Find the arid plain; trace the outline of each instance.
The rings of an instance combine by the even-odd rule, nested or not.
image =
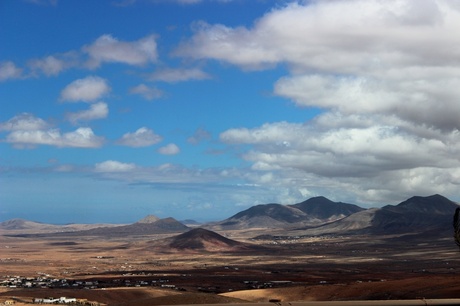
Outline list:
[[[1,259],[0,266],[2,276],[23,276],[31,278],[41,276],[56,279],[78,280],[84,282],[99,283],[98,288],[89,289],[75,288],[4,288],[0,294],[4,297],[23,297],[30,300],[34,297],[69,296],[88,299],[111,305],[156,305],[175,304],[284,301],[407,299],[460,298],[460,254],[452,240],[447,238],[428,242],[420,237],[392,237],[346,236],[338,237],[330,236],[296,239],[274,241],[250,239],[256,232],[231,231],[225,234],[235,240],[258,246],[248,250],[220,251],[218,246],[213,250],[174,250],[163,248],[161,241],[166,235],[155,235],[109,239],[98,237],[40,237],[17,237],[1,236]]]
[[[206,230],[197,225],[184,228],[172,219],[147,219],[134,225],[116,226],[98,225],[102,228],[68,228],[64,231],[53,228],[26,228],[10,223],[11,228],[0,232],[0,276],[3,285],[0,289],[0,302],[15,298],[16,302],[32,302],[34,298],[63,297],[82,299],[108,305],[164,305],[242,303],[302,303],[318,301],[413,301],[431,305],[428,301],[441,299],[443,305],[458,303],[460,298],[460,253],[452,236],[450,215],[440,227],[427,227],[426,219],[411,213],[410,224],[414,228],[416,221],[425,226],[425,231],[401,231],[394,215],[390,226],[385,223],[386,232],[372,233],[368,231],[343,231],[345,223],[356,229],[353,215],[318,227],[285,229],[281,232],[278,227],[268,228],[223,229],[223,225],[232,223],[208,224]],[[413,206],[414,201],[388,208],[392,211]],[[160,221],[163,233],[146,232],[148,228],[158,228]],[[437,220],[432,210],[429,210],[430,220]],[[449,213],[453,204],[447,201]],[[416,204],[419,211],[424,207]],[[390,230],[397,225],[398,231]],[[436,211],[444,206],[438,204]],[[365,219],[360,215],[360,224]],[[373,211],[359,211],[368,214]],[[333,232],[337,227],[342,230]]]

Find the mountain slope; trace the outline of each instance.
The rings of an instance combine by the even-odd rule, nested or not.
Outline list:
[[[340,220],[324,225],[309,229],[304,229],[301,233],[309,235],[332,234],[396,234],[423,233],[437,235],[451,235],[453,214],[458,205],[443,196],[437,195],[432,196],[424,197],[417,196],[404,201],[397,205],[388,205],[381,208],[374,208],[358,212]]]
[[[36,229],[40,229],[38,230],[47,229],[54,229],[59,228],[59,226],[30,221],[23,219],[12,219],[0,223],[0,229],[5,230],[15,230]]]
[[[153,223],[159,220],[160,220],[160,218],[156,216],[152,215],[148,215],[142,219],[136,222],[139,223]]]
[[[173,218],[168,218],[160,219],[156,221],[148,223],[144,222],[137,222],[133,224],[118,227],[114,228],[100,228],[92,230],[80,232],[79,235],[115,236],[143,235],[154,234],[159,234],[184,232],[189,228]]]
[[[357,205],[331,201],[324,197],[315,197],[300,203],[292,205],[270,204],[264,204],[253,206],[211,226],[212,229],[222,229],[226,230],[233,229],[266,228],[283,228],[305,226],[315,226],[340,219],[357,212],[365,210]]]
[[[440,231],[444,231],[451,230],[453,214],[459,205],[440,195],[433,195],[426,197],[415,196],[395,206],[388,205],[377,211],[372,223],[372,230],[376,233],[420,232],[431,231],[435,230]]]
[[[300,203],[292,205],[291,206],[299,209],[310,217],[322,220],[336,220],[350,215],[359,212],[365,209],[356,205],[340,202],[334,202],[324,197],[320,196],[321,197],[314,197]]]
[[[309,218],[308,216],[298,209],[278,204],[262,204],[251,207],[248,209],[238,213],[231,217],[221,222],[220,224],[223,228],[230,229],[258,228],[259,227],[266,228],[283,226],[292,223],[301,222]]]
[[[154,222],[148,223],[145,218],[138,222],[127,225],[114,226],[108,227],[100,227],[86,230],[72,231],[63,231],[46,234],[26,234],[20,236],[94,236],[115,237],[119,237],[137,235],[164,234],[175,233],[180,233],[188,230],[189,228],[173,218],[166,218],[153,221],[154,218],[147,218]]]
[[[98,228],[103,227],[116,227],[122,225],[116,224],[69,224],[61,225],[41,223],[23,219],[11,219],[0,223],[0,231],[10,234],[22,234],[43,233],[66,232],[70,232],[86,230]]]
[[[215,232],[201,228],[196,228],[189,231],[168,239],[167,238],[169,248],[180,250],[215,252],[232,252],[245,251],[253,249],[260,249],[260,247],[253,245],[236,241],[225,237]]]

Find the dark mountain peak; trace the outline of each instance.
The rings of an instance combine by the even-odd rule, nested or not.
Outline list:
[[[336,203],[331,200],[323,196],[315,196],[317,197],[312,197],[301,203],[308,203],[312,202],[317,203]]]
[[[204,239],[215,238],[227,240],[230,240],[213,231],[202,228],[196,228],[176,236],[176,239]]]
[[[138,223],[153,223],[161,219],[156,216],[152,215],[147,215],[147,216],[137,222]]]
[[[300,212],[294,212],[292,208],[284,205],[271,203],[273,204],[262,204],[251,207],[247,209],[236,214],[229,219],[233,220],[238,219],[248,219],[258,217],[269,217],[275,220],[290,222],[297,222],[302,218],[297,214]]]
[[[386,205],[383,209],[389,210],[402,213],[407,212],[421,213],[442,214],[452,214],[458,206],[456,203],[438,194],[424,197],[422,196],[414,196],[406,200],[395,206]]]
[[[176,236],[171,240],[170,247],[178,249],[206,250],[227,250],[246,246],[243,243],[232,240],[221,235],[215,232],[201,228],[196,228],[189,231]]]
[[[339,216],[345,217],[357,212],[364,210],[364,209],[356,205],[340,202],[334,202],[323,196],[319,196],[317,197],[313,197],[303,202],[289,206],[299,209],[311,217],[322,219],[336,218]]]

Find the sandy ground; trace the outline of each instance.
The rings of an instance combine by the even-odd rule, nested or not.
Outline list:
[[[259,241],[265,248],[247,253],[177,252],[156,247],[155,242],[165,236],[132,237],[112,239],[96,237],[23,238],[0,235],[0,280],[13,275],[32,277],[41,275],[72,280],[111,280],[115,279],[148,280],[163,278],[184,291],[165,289],[153,286],[134,288],[119,287],[89,290],[81,289],[26,289],[0,288],[0,302],[12,297],[26,298],[56,296],[83,298],[111,305],[160,305],[246,303],[267,303],[271,300],[283,303],[299,303],[323,301],[369,300],[406,300],[422,301],[460,298],[460,255],[455,244],[448,238],[427,241],[401,237],[325,237],[279,242]],[[241,236],[242,232],[235,232],[234,236]]]

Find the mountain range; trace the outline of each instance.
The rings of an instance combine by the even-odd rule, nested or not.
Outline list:
[[[364,210],[365,209],[353,204],[338,202],[334,202],[324,197],[314,197],[300,203],[292,205],[271,204],[257,205],[240,212],[229,218],[211,225],[211,228],[223,230],[257,228],[278,228],[320,225],[338,220],[350,215]]]
[[[135,223],[126,225],[108,226],[103,225],[99,227],[95,228],[80,230],[66,231],[64,226],[56,226],[57,230],[46,233],[30,233],[30,227],[27,228],[28,230],[26,234],[16,234],[19,236],[97,236],[116,237],[148,235],[155,234],[161,234],[180,233],[189,230],[189,227],[171,217],[161,219],[155,216],[150,215]],[[0,223],[0,230],[11,230],[13,229],[20,230],[25,223],[30,225],[29,221],[24,222],[24,220],[18,219],[15,219]],[[41,228],[42,224],[36,222]]]
[[[262,204],[251,207],[219,222],[204,224],[200,227],[215,231],[257,229],[266,229],[270,231],[275,231],[279,234],[313,235],[334,234],[396,234],[429,232],[434,233],[446,233],[451,231],[453,214],[459,205],[440,195],[434,195],[426,197],[415,196],[397,205],[389,205],[379,208],[365,209],[353,204],[332,201],[324,197],[314,197],[300,203],[291,205],[273,204]],[[102,236],[119,236],[161,234],[186,233],[191,228],[172,218],[161,219],[155,216],[150,215],[135,223],[127,225],[101,225],[96,228],[88,228],[75,226],[69,227],[43,224],[19,219],[14,219],[0,223],[0,231],[14,233],[19,230],[26,230],[31,231],[35,228],[39,232],[53,232],[57,235]]]

